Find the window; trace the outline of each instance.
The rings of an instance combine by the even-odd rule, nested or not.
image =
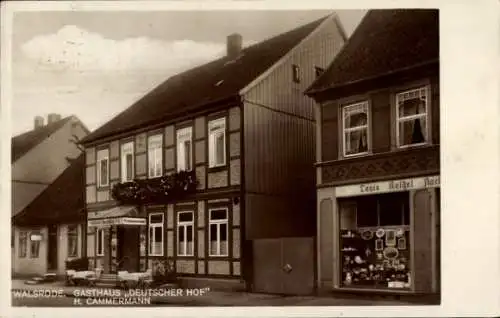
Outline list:
[[[104,229],[101,228],[96,230],[96,256],[103,256],[104,254]]]
[[[314,67],[315,71],[315,75],[317,79],[319,77],[323,74],[324,70],[323,68],[319,67]]]
[[[296,83],[300,83],[300,67],[297,65],[292,65],[292,69],[293,81]]]
[[[209,167],[215,167],[224,166],[226,163],[226,132],[225,134],[226,121],[225,117],[209,122]]]
[[[149,215],[149,255],[154,256],[163,256],[163,239],[164,233],[163,235],[164,213],[153,213]]]
[[[23,231],[24,232],[19,232],[19,257],[21,258],[25,258],[27,255],[27,245],[28,233]]]
[[[177,229],[177,239],[178,243],[177,254],[179,256],[193,256],[194,250],[194,234],[193,229],[194,225],[193,218],[193,212],[178,212]]]
[[[122,144],[121,147],[121,176],[122,182],[126,182],[131,181],[134,179],[134,143],[132,142],[127,142],[129,143]]]
[[[159,177],[162,175],[162,135],[149,136],[148,141],[148,174],[150,178]]]
[[[428,142],[428,87],[424,87],[415,89],[399,93],[396,96],[396,119],[397,117],[396,129],[397,147],[404,147],[422,144]]]
[[[369,111],[368,102],[362,102],[342,107],[343,129],[343,152],[344,156],[349,156],[365,154],[368,152],[369,132]]]
[[[40,241],[38,240],[31,240],[31,236],[30,238],[30,258],[37,258],[39,257]],[[35,234],[40,234],[38,233],[31,233],[32,235]]]
[[[104,150],[99,150],[97,153],[97,174],[98,186],[101,187],[108,186],[109,184],[109,150],[107,149],[102,149]]]
[[[209,254],[211,256],[228,256],[228,209],[210,209],[209,212],[209,241],[210,239]]]
[[[177,131],[177,171],[190,171],[192,168],[192,127],[187,127]]]
[[[406,289],[411,288],[411,281],[410,226],[409,191],[358,197],[346,199],[339,199],[340,237],[340,273],[342,285],[348,287],[364,287],[388,289]]]
[[[68,228],[67,236],[68,248],[68,257],[77,257],[78,255],[78,229],[77,225],[69,225]]]

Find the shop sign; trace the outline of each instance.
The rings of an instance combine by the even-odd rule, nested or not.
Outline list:
[[[338,187],[335,189],[336,197],[345,197],[365,195],[398,192],[421,189],[440,187],[440,176],[429,176],[425,177],[378,182],[344,186]]]
[[[33,241],[42,241],[42,235],[40,234],[33,234],[30,236],[30,240]]]
[[[100,219],[88,220],[88,227],[99,227],[117,225],[135,225],[137,226],[142,225],[146,225],[146,219],[142,218],[120,217],[122,218],[118,218]]]

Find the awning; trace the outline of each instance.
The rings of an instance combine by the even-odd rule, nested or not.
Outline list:
[[[138,209],[134,206],[118,206],[106,210],[94,212],[89,212],[88,217],[87,226],[92,227],[101,227],[115,225],[133,225],[138,226],[147,224],[145,217],[138,217]]]

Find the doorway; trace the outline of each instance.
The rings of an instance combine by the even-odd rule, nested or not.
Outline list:
[[[47,247],[48,251],[47,256],[47,267],[49,271],[52,271],[57,270],[58,256],[57,249],[58,251],[58,226],[56,225],[49,225],[48,228],[48,238],[47,242],[48,246]]]
[[[139,227],[135,226],[133,227],[121,226],[117,226],[117,259],[118,265],[117,269],[130,272],[139,272]]]

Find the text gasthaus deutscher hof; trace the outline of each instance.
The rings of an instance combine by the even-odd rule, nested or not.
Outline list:
[[[178,288],[166,289],[131,289],[127,290],[107,289],[90,288],[80,289],[76,289],[70,292],[70,296],[74,297],[73,305],[111,305],[115,306],[124,305],[147,305],[151,304],[151,297],[205,296],[210,290],[209,286],[206,288],[194,288],[182,289]],[[16,291],[13,293],[15,298],[48,298],[65,297],[69,295],[61,289],[36,289],[32,290]]]

